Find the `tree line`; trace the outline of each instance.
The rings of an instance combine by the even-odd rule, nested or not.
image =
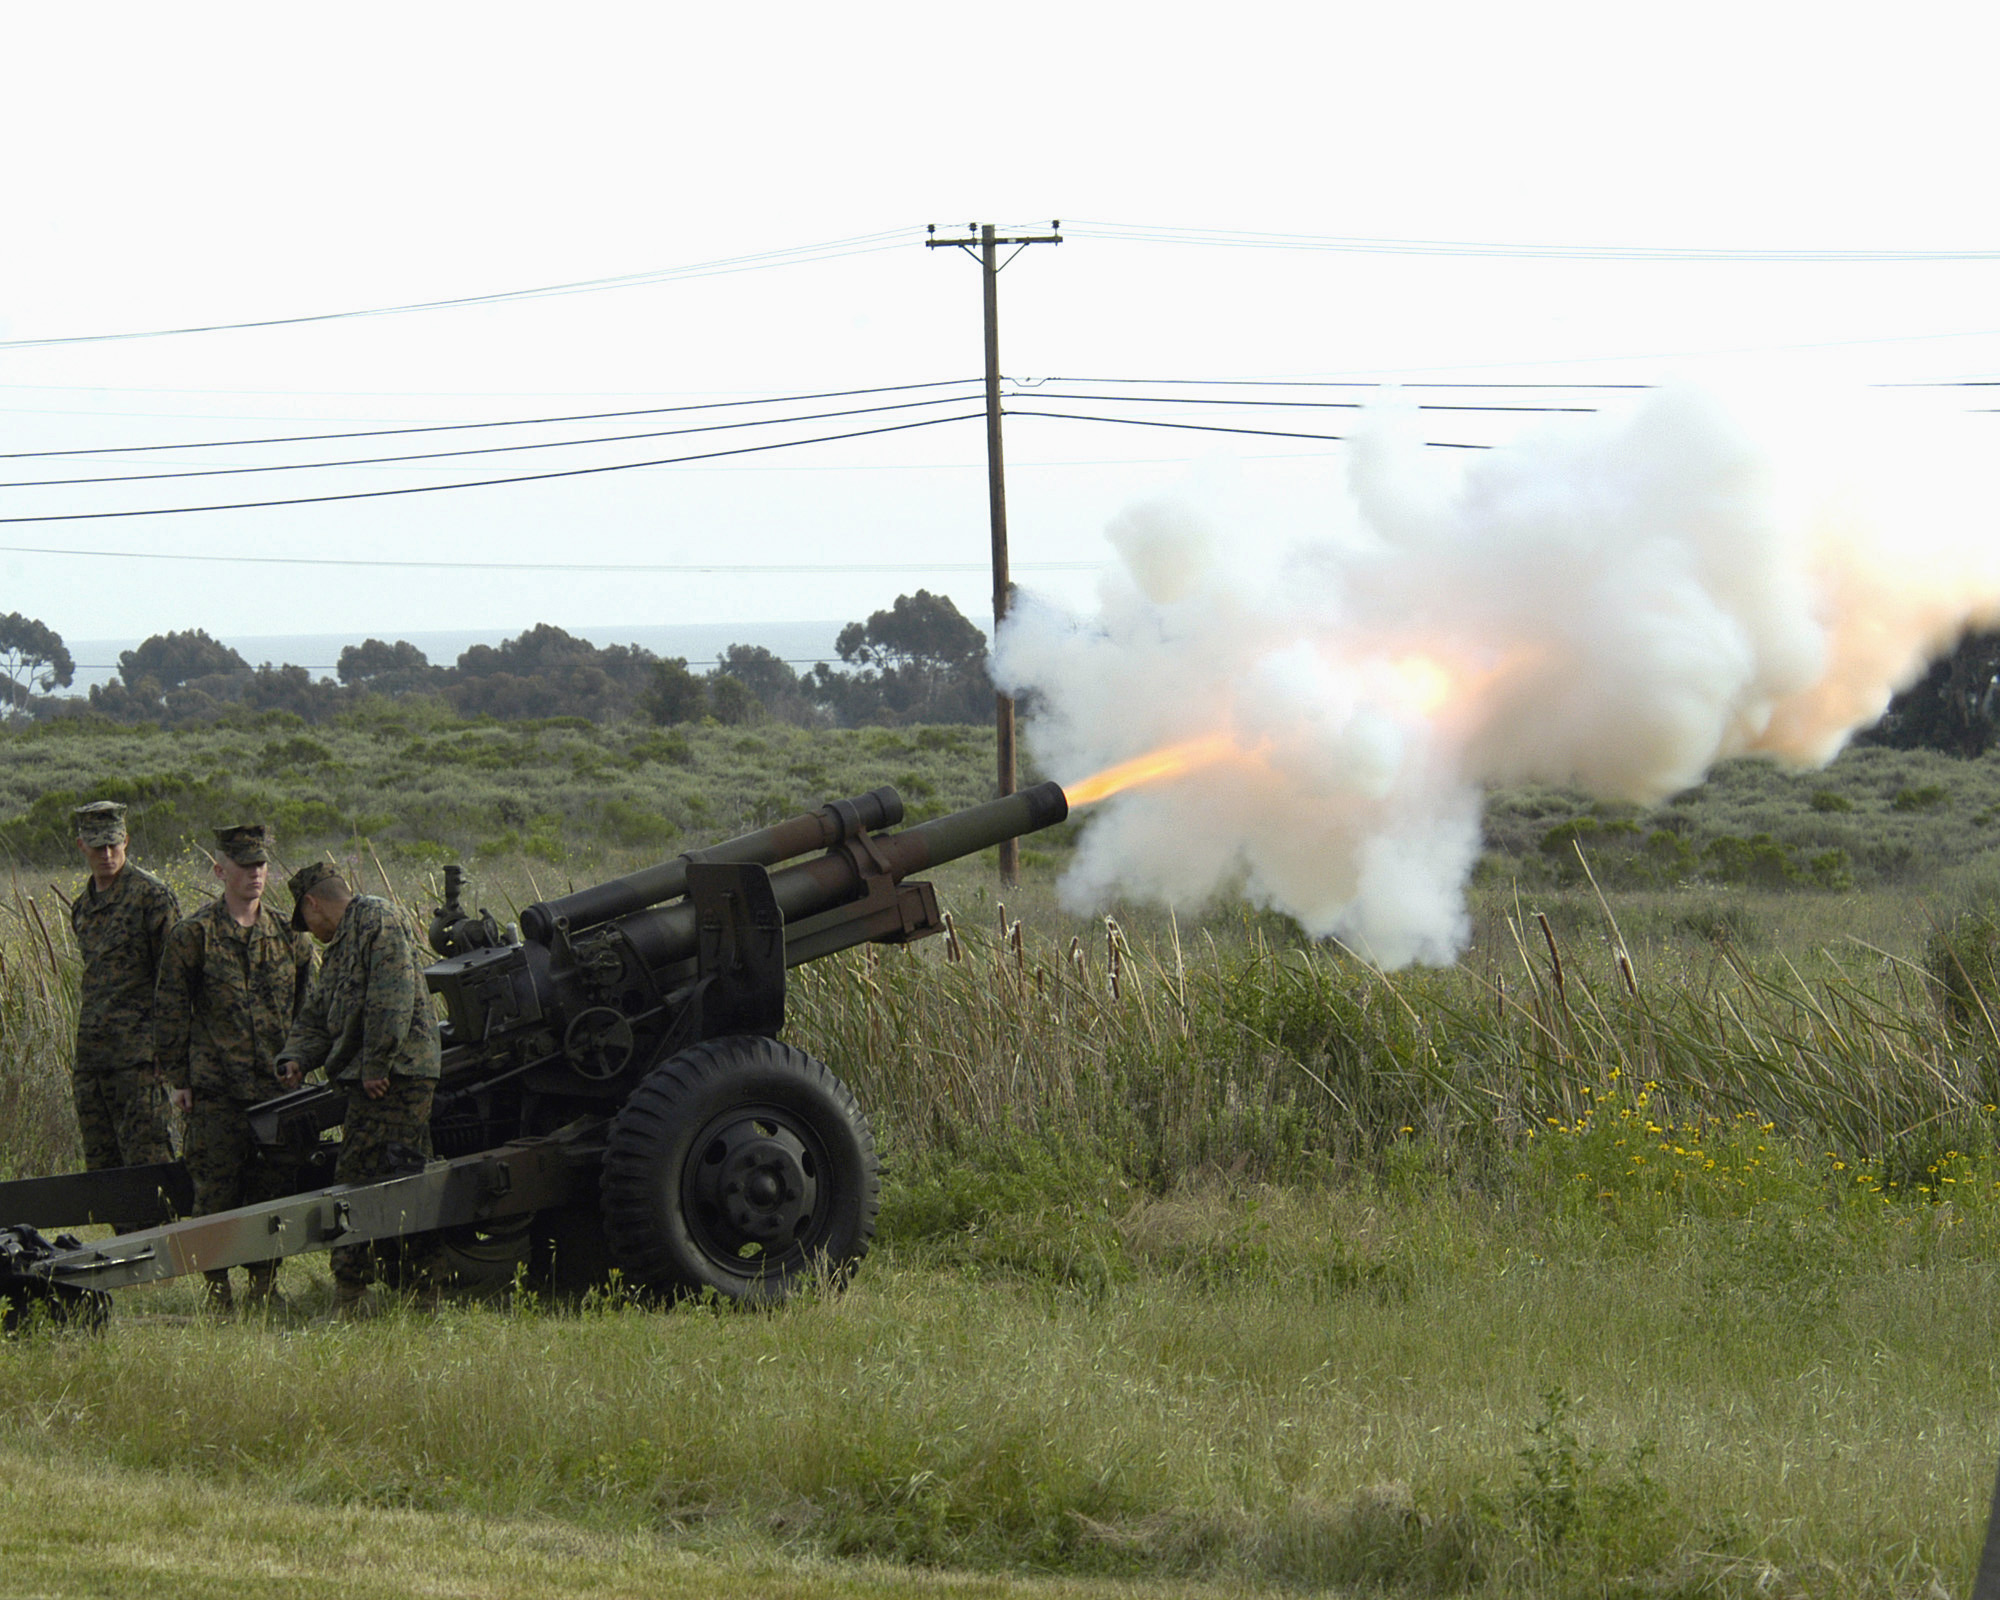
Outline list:
[[[293,664],[252,666],[234,648],[197,629],[153,635],[120,655],[118,674],[83,697],[54,695],[74,682],[74,664],[58,633],[16,612],[0,619],[0,688],[9,720],[96,717],[124,723],[199,725],[238,712],[284,711],[320,723],[371,698],[432,697],[460,716],[514,720],[574,716],[600,723],[637,717],[664,726],[714,719],[728,726],[773,718],[809,727],[986,722],[994,709],[985,636],[945,597],[921,590],[844,627],[835,641],[840,666],[822,662],[803,673],[761,645],[731,644],[707,670],[698,671],[683,657],[664,657],[635,644],[601,646],[545,623],[494,646],[474,645],[449,665],[434,663],[410,641],[369,638],[341,649],[333,682]]]
[[[513,720],[575,715],[599,722],[635,717],[668,726],[711,718],[726,725],[772,718],[806,726],[985,722],[993,712],[986,639],[948,598],[920,590],[842,629],[835,644],[841,667],[820,663],[804,674],[762,646],[731,644],[706,671],[635,645],[598,646],[545,623],[494,646],[474,645],[450,665],[433,664],[413,643],[370,638],[340,651],[336,683],[316,678],[302,665],[250,665],[237,651],[199,629],[155,635],[120,656],[119,674],[84,698],[54,695],[74,682],[74,663],[59,633],[17,612],[0,616],[0,715],[10,720],[90,715],[127,723],[198,724],[240,711],[289,711],[315,723],[375,696],[429,695],[461,715]],[[1857,737],[1856,743],[1932,749],[1971,759],[2000,744],[2000,629],[1969,631]]]
[[[1935,659],[1922,677],[1894,697],[1881,720],[1858,736],[1856,742],[1904,749],[1927,748],[1967,758],[1982,756],[2000,742],[2000,628],[1966,632],[1951,651]]]

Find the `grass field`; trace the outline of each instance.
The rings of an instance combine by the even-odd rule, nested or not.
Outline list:
[[[1992,1470],[1991,1243],[1929,1220],[1905,1230],[1681,1219],[1668,1237],[1637,1241],[1416,1185],[1307,1193],[1225,1188],[1136,1203],[1106,1229],[1121,1265],[1091,1285],[918,1239],[890,1245],[844,1295],[765,1313],[453,1309],[342,1328],[199,1325],[178,1288],[134,1296],[111,1334],[17,1343],[0,1374],[8,1549],[37,1548],[47,1501],[19,1485],[80,1475],[138,1509],[224,1497],[252,1527],[368,1527],[417,1515],[466,1562],[463,1593],[499,1549],[567,1548],[582,1559],[576,1593],[638,1564],[892,1562],[907,1568],[1294,1588],[1380,1585],[1396,1593],[1873,1594],[1964,1592]],[[198,1575],[214,1555],[192,1514],[179,1541],[144,1540],[150,1559]],[[84,1567],[130,1562],[133,1535],[114,1523],[126,1553],[72,1553]],[[316,1295],[294,1264],[292,1292]]]
[[[1990,915],[2000,878],[1983,837],[2000,767],[1863,751],[1819,775],[1730,768],[1691,801],[1634,819],[1549,791],[1495,797],[1469,952],[1457,968],[1383,975],[1249,907],[1071,917],[1054,895],[1066,839],[1035,840],[1025,883],[1002,901],[983,862],[938,874],[954,935],[907,951],[862,951],[794,973],[791,1038],[835,1065],[872,1111],[888,1163],[880,1244],[847,1292],[765,1312],[468,1306],[323,1329],[323,1265],[286,1266],[300,1317],[282,1325],[203,1325],[185,1285],[131,1293],[104,1337],[37,1336],[0,1354],[0,1593],[329,1593],[1114,1593],[1325,1589],[1394,1594],[1930,1596],[1968,1592],[2000,1441],[1992,1328],[2000,1297],[2000,1123]],[[63,1071],[75,968],[52,889],[78,875],[28,851],[0,908],[0,1163],[16,1175],[74,1164]],[[631,859],[578,812],[547,852],[492,850],[474,862],[479,897],[502,911]],[[428,904],[433,856],[371,833],[359,860],[410,904]],[[979,798],[979,742],[936,739],[934,804]],[[762,821],[756,783],[717,784],[715,834]],[[733,730],[702,730],[681,774],[750,761]],[[854,748],[824,772],[826,794],[898,779]],[[193,894],[203,863],[190,851],[150,857]],[[1838,848],[1845,876],[1811,865]]]
[[[603,1600],[1016,1600],[1138,1600],[1202,1592],[1185,1585],[948,1573],[886,1562],[786,1557],[761,1549],[741,1554],[689,1551],[668,1534],[599,1535],[549,1518],[505,1519],[363,1507],[324,1508],[257,1496],[185,1476],[126,1473],[85,1464],[54,1464],[0,1455],[0,1513],[7,1515],[7,1594],[47,1600],[111,1600],[156,1596],[180,1600],[233,1600],[282,1593],[304,1600],[402,1600],[411,1595],[516,1600],[561,1596]],[[50,1515],[50,1508],[80,1503],[91,1508],[87,1526]]]

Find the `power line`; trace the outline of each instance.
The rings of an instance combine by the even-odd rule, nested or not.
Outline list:
[[[769,405],[793,404],[933,388],[965,387],[979,379],[926,381],[924,382],[603,412],[477,422],[413,425],[388,428],[257,438],[88,447],[46,451],[0,452],[0,460],[131,453],[164,450],[248,447],[275,444],[326,442],[362,438],[597,421]]]
[[[1136,405],[1362,410],[1362,401],[1152,393],[1118,394],[1051,389],[1046,385],[1088,382],[1107,386],[1192,387],[1199,385],[1305,388],[1308,392],[1363,387],[1351,380],[1099,379],[1013,380],[1007,399],[1036,407],[1008,406],[1007,413],[1025,417],[1329,443],[1348,443],[1348,436],[1306,431],[1055,411],[1050,403],[1083,402]],[[413,464],[474,456],[567,448],[808,423],[961,403],[971,396],[947,393],[906,401],[575,439],[552,439],[370,457],[0,483],[0,490],[104,485],[245,474]],[[904,431],[973,419],[973,412],[896,424],[645,460],[472,480],[255,501],[0,517],[0,525],[170,515],[212,511],[273,508],[497,486],[715,460]],[[972,380],[936,380],[774,397],[480,423],[441,424],[230,441],[241,447],[537,425],[615,417],[702,413],[752,406],[963,387]],[[1425,401],[1413,410],[1474,413],[1593,414],[1595,407],[1579,405]],[[1643,389],[1650,385],[1435,384],[1425,388],[1523,390],[1556,388]],[[1428,448],[1492,449],[1488,442],[1425,440]],[[0,459],[66,457],[95,451],[16,452]],[[116,446],[106,453],[201,447],[197,445]],[[1995,380],[1963,380],[1933,387],[1989,387]]]
[[[1684,246],[1560,244],[1307,235],[1070,220],[1066,225],[1074,236],[1113,242],[1172,244],[1194,246],[1372,254],[1643,262],[1847,263],[1974,262],[2000,260],[2000,249],[1751,249]]]
[[[1340,442],[1347,442],[1347,436],[1326,435],[1313,433],[1174,422],[1158,419],[1098,416],[1046,411],[1024,411],[1008,408],[1006,415],[1126,425],[1211,433]],[[1492,449],[1491,444],[1422,440],[1427,447],[1462,449]]]
[[[384,465],[453,459],[467,456],[547,450],[811,422],[957,403],[964,397],[942,396],[935,398],[774,418],[710,424],[579,439],[561,439],[367,458],[241,466],[49,480],[0,482],[0,489],[114,484],[233,475]]]
[[[246,448],[279,444],[334,442],[352,439],[405,436],[427,433],[551,425],[574,422],[614,420],[758,406],[773,406],[928,389],[965,387],[980,380],[942,380],[659,407],[462,423],[413,425],[389,428],[247,438],[68,448],[56,450],[0,452],[0,460],[54,458],[216,448]],[[1107,384],[1204,385],[1233,386],[1262,380],[1011,379],[1007,382],[1032,391],[1048,383],[1089,382]],[[1351,409],[1361,409],[1362,402],[1288,402],[1217,398],[1212,404],[1305,405],[1338,405]],[[489,453],[484,451],[436,452],[434,457],[375,458],[343,464],[377,464],[381,461],[431,459],[453,454]],[[1375,383],[1311,384],[1315,387],[1382,387]],[[1067,396],[1063,398],[1109,399],[1129,404],[1128,396]],[[1527,385],[1432,385],[1436,387],[1539,387]],[[48,485],[118,479],[41,480]],[[1163,397],[1159,403],[1193,403],[1181,397]],[[771,421],[816,420],[810,417],[770,419]],[[616,441],[600,439],[562,442],[589,443]],[[274,468],[242,468],[237,471],[278,470]],[[1448,409],[1488,409],[1468,405]],[[36,486],[24,484],[0,484],[4,487]],[[636,434],[623,437],[638,438],[658,435]],[[537,448],[542,446],[517,446],[504,448]],[[323,463],[304,463],[300,466],[317,466]]]
[[[1972,262],[2000,260],[2000,250],[1838,249],[1753,249],[1688,246],[1561,244],[1308,235],[1158,225],[1071,221],[1072,235],[1114,242],[1273,250],[1405,255],[1642,262],[1887,263]],[[917,232],[914,226],[639,272],[508,290],[378,306],[247,320],[0,341],[0,349],[27,349],[253,330],[400,315],[625,289],[675,281],[813,263],[901,247]]]
[[[763,406],[776,406],[922,390],[970,387],[980,379],[917,382],[610,411],[303,434],[81,447],[52,450],[0,452],[0,461],[310,443],[637,418]],[[1656,386],[1640,383],[1471,382],[1271,379],[1059,377],[1005,379],[1019,392],[1008,398],[1035,400],[1047,385],[1086,384],[1119,386],[1287,389],[1439,389],[1463,391],[1646,391]],[[1264,401],[1225,396],[1196,399],[1163,395],[1153,399],[1160,404],[1261,405],[1275,407],[1365,409],[1365,402]],[[1504,406],[1487,404],[1422,402],[1416,410],[1582,412],[1593,408],[1565,406]],[[1048,397],[1134,403],[1132,397],[1063,393]],[[414,455],[335,464],[377,464],[378,460],[416,460],[433,458]],[[48,484],[100,480],[43,480]],[[611,438],[561,442],[615,442]],[[1965,387],[1994,380],[1967,380]],[[774,422],[814,418],[770,418]],[[436,452],[440,459],[454,452]]]
[[[129,331],[0,341],[0,349],[22,349],[251,330],[423,312],[637,287],[656,283],[815,262],[900,247],[916,231],[913,227],[631,274],[513,290],[385,306],[244,321]]]
[[[1120,395],[1082,393],[1067,390],[1047,395],[1048,399],[1134,404],[1140,403],[1215,406],[1248,406],[1275,409],[1331,409],[1366,410],[1370,403],[1362,401],[1298,400],[1272,400],[1235,397]],[[1595,414],[1598,408],[1586,406],[1451,403],[1428,402],[1417,404],[1414,409],[1422,411],[1555,413]],[[1037,400],[1044,398],[1040,389],[1015,394],[1009,398]]]
[[[954,403],[965,397],[949,395],[926,399],[787,416],[573,439],[560,439],[383,456],[40,480],[0,481],[0,489],[90,486],[222,476],[403,464],[456,459],[469,456],[560,449],[829,420]],[[1219,397],[1035,392],[1005,396],[1010,399],[1088,401],[1104,403],[1258,407],[1270,409],[1367,409],[1361,401],[1277,400]],[[1423,403],[1416,410],[1467,412],[1595,414],[1595,407],[1456,403]]]
[[[719,459],[874,436],[975,419],[982,414],[970,412],[872,428],[646,460],[514,475],[499,478],[255,501],[0,517],[0,525],[90,520],[285,507],[509,485]],[[555,440],[368,458],[0,483],[0,490],[92,486],[233,475],[418,463],[477,455],[553,449],[827,420],[950,403],[966,397],[955,396],[810,414],[571,440]],[[1006,415],[1231,435],[1336,443],[1350,442],[1349,436],[1303,431],[1009,407]],[[1008,396],[1033,401],[1093,400],[1112,403],[1252,404],[1287,410],[1291,403],[1172,397],[1066,394]],[[1509,413],[1596,414],[1592,407],[1425,404],[1415,410]],[[1497,447],[1486,442],[1423,440],[1428,448],[1485,450]],[[1296,407],[1360,409],[1337,402],[1297,402]],[[1968,414],[1989,414],[1997,408],[1969,408]]]
[[[718,561],[667,563],[500,562],[433,559],[392,559],[132,551],[0,545],[0,553],[182,563],[378,569],[619,574],[832,574],[840,573],[901,574],[920,572],[985,572],[986,563],[942,560],[870,563],[850,561],[791,563],[737,563]],[[1022,564],[1039,571],[1095,571],[1101,561],[1041,561]]]
[[[0,517],[0,525],[184,514],[200,512],[275,508],[299,505],[374,499],[594,475],[776,450],[912,430],[975,419],[984,413],[965,413],[958,416],[918,420],[805,439],[743,446],[668,458],[567,469],[484,480],[442,484],[431,484],[264,501],[25,516]]]
[[[1344,380],[1300,379],[1174,378],[1168,377],[1132,378],[1073,376],[1056,375],[1035,379],[1011,379],[1016,385],[1027,388],[1049,383],[1077,383],[1162,386],[1197,385],[1223,387],[1377,389],[1385,387],[1493,390],[1591,390],[1646,391],[1657,386],[1650,383],[1565,382],[1543,381],[1473,381],[1353,379]]]

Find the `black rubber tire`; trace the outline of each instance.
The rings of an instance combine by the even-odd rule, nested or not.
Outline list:
[[[438,1260],[447,1275],[448,1286],[461,1294],[484,1299],[500,1299],[513,1290],[517,1277],[529,1271],[533,1238],[533,1216],[523,1215],[485,1224],[470,1224],[442,1230],[436,1235]]]
[[[543,1210],[534,1216],[529,1281],[531,1288],[560,1305],[572,1305],[605,1286],[613,1269],[599,1207],[593,1204],[577,1204]]]
[[[678,1295],[711,1291],[732,1300],[769,1304],[784,1300],[801,1282],[823,1272],[836,1284],[864,1257],[873,1239],[879,1202],[879,1168],[872,1130],[850,1091],[828,1068],[803,1052],[771,1038],[745,1035],[706,1040],[656,1065],[616,1115],[609,1134],[600,1187],[607,1244],[627,1283],[642,1291]]]

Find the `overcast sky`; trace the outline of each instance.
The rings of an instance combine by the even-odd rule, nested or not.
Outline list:
[[[1823,384],[1981,378],[2000,370],[2000,227],[1993,214],[1995,12],[1970,5],[1331,5],[416,6],[396,5],[0,9],[0,451],[85,453],[8,460],[5,482],[260,466],[768,419],[768,408],[298,445],[192,449],[199,442],[630,411],[977,378],[982,360],[978,270],[959,252],[925,250],[922,225],[989,221],[1066,240],[1028,250],[1001,275],[1002,369],[1073,398],[1041,409],[1337,434],[1352,414],[1171,405],[1165,379],[1614,384],[1751,367]],[[658,623],[859,617],[918,585],[947,591],[975,618],[989,609],[983,430],[968,421],[763,453],[530,483],[249,510],[0,523],[0,602],[82,640],[203,627],[219,636],[563,625],[597,635]],[[1123,505],[1216,480],[1275,520],[1317,518],[1341,494],[1341,444],[1021,417],[1007,423],[1013,554],[1020,582],[1085,600],[1107,522]],[[793,405],[806,413],[947,396],[934,408],[509,455],[0,492],[0,518],[353,494],[651,459],[972,412],[959,387]],[[630,276],[637,285],[429,311],[152,338],[36,343],[383,308]],[[1428,414],[1441,443],[1503,440],[1519,413]],[[1595,403],[1606,391],[1425,390],[1444,403]],[[1446,252],[1305,246],[1305,241],[1444,242]],[[1176,234],[1280,236],[1291,248],[1179,241]],[[1918,259],[1785,260],[1815,250]],[[1768,259],[1640,260],[1646,250]],[[773,254],[842,240],[803,263]]]

